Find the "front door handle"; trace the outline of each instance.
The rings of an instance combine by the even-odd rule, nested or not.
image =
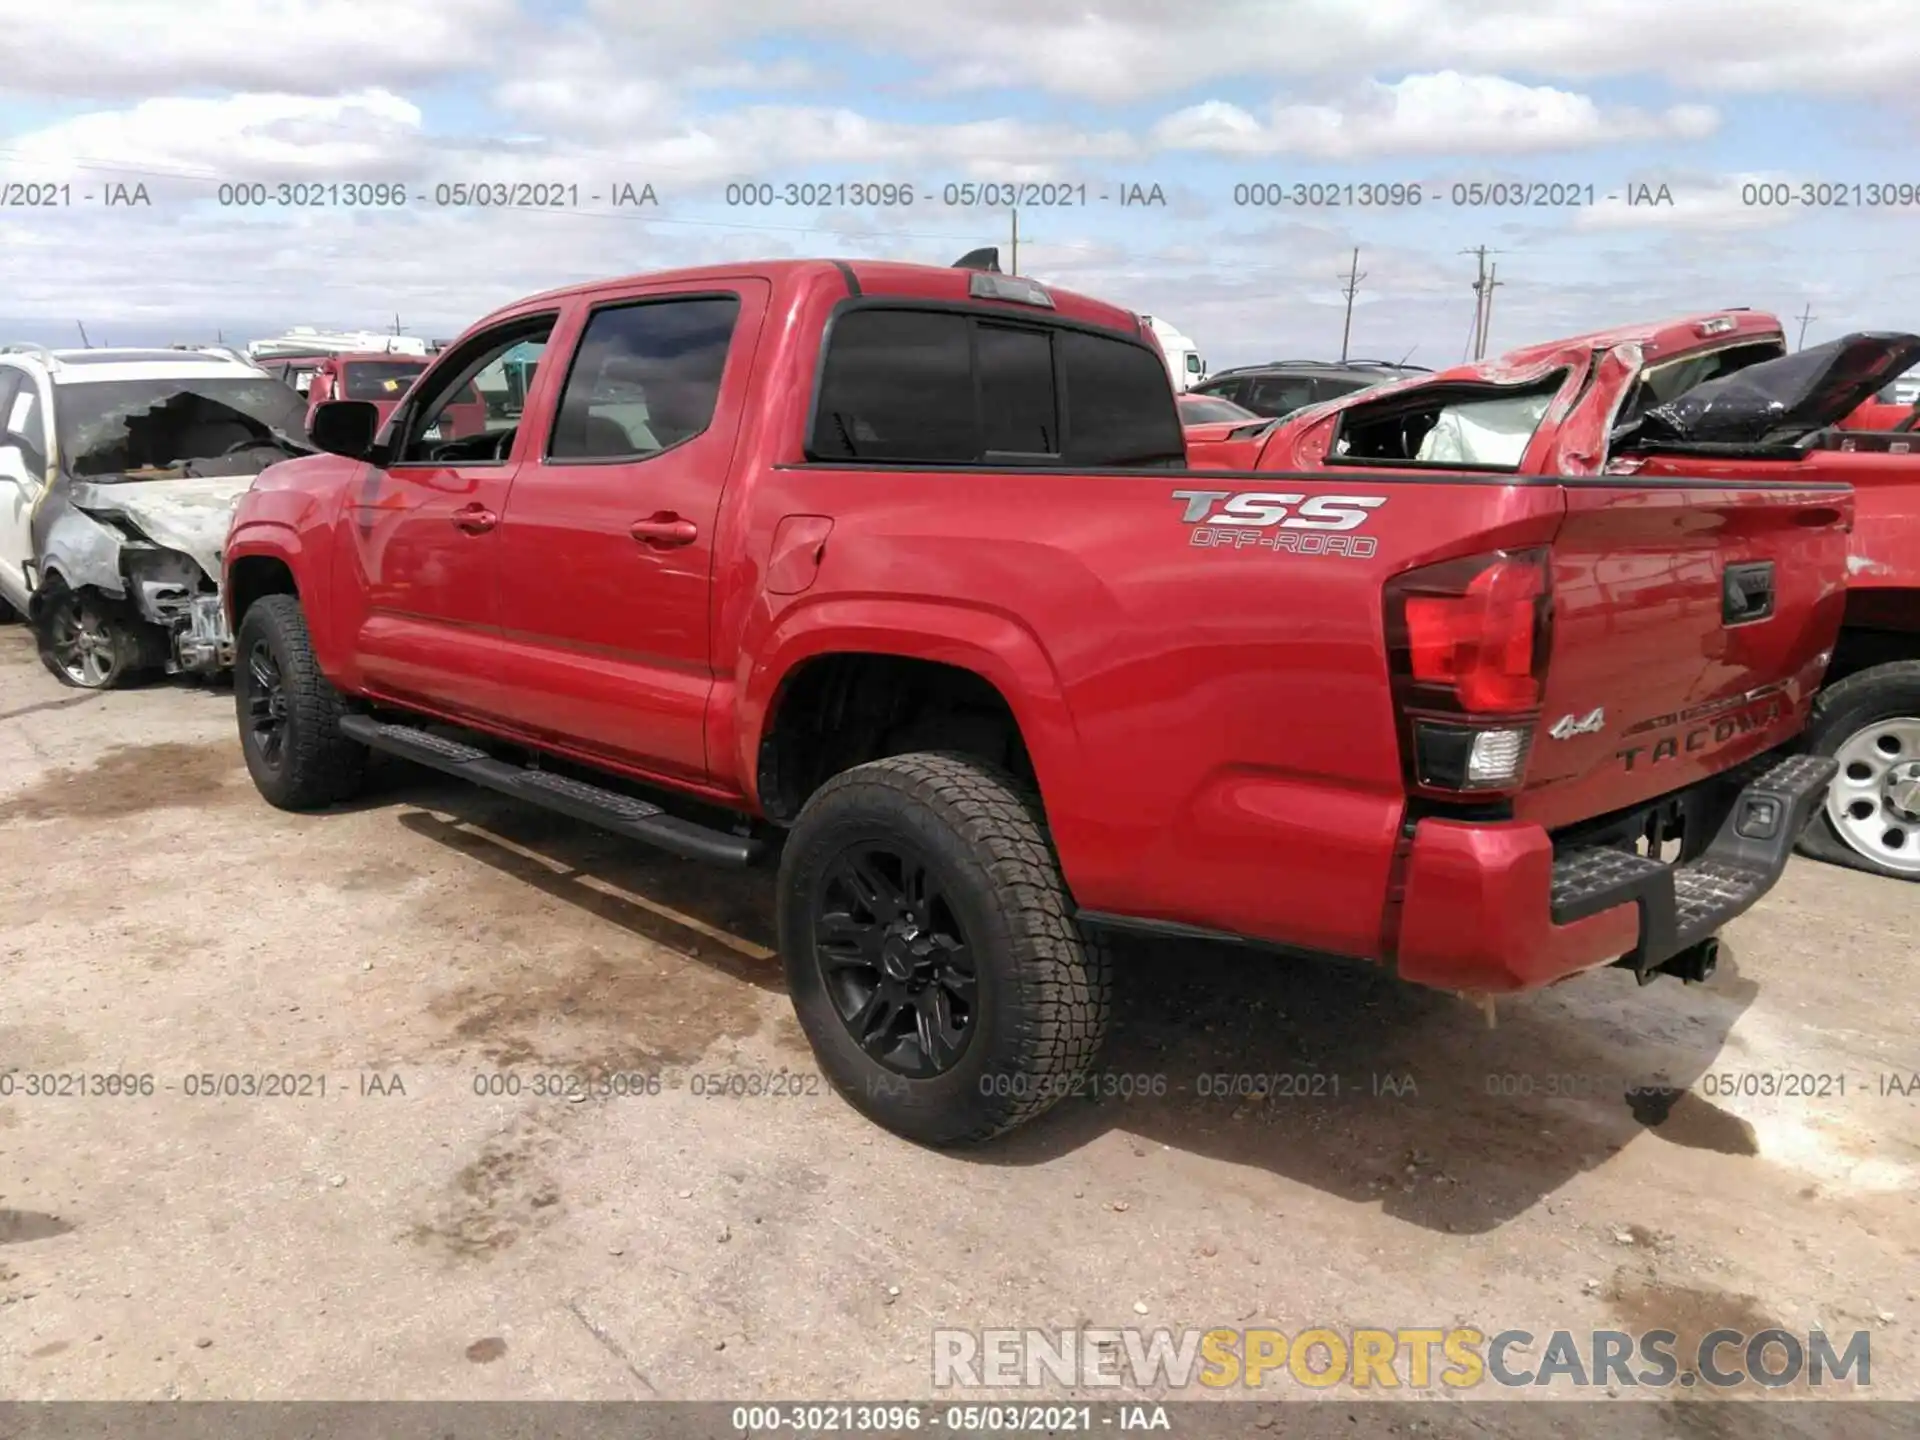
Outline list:
[[[669,512],[663,512],[645,520],[634,522],[630,531],[634,539],[655,548],[671,548],[690,544],[697,538],[698,530],[694,523]]]
[[[480,534],[491,530],[498,525],[498,517],[496,513],[476,503],[457,511],[452,518],[455,526],[470,534]]]

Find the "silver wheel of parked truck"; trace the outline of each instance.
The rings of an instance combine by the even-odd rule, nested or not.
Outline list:
[[[1807,738],[1813,751],[1836,759],[1840,767],[1822,811],[1816,814],[1800,841],[1803,854],[1897,879],[1920,880],[1920,661],[1900,661],[1860,671],[1825,689],[1817,699]]]

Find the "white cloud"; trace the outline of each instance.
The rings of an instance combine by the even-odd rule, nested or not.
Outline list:
[[[1350,78],[1374,73],[1462,69],[1583,79],[1652,74],[1683,88],[1753,92],[1781,88],[1823,94],[1905,96],[1920,60],[1920,29],[1906,0],[1851,0],[1844,6],[1816,6],[1801,0],[1384,0],[1218,0],[1206,6],[1174,6],[1159,0],[1105,0],[1100,6],[1044,7],[1020,0],[712,0],[689,6],[637,5],[625,0],[594,0],[589,10],[604,33],[641,41],[636,53],[663,60],[721,53],[741,36],[792,33],[897,54],[917,63],[936,84],[980,89],[1025,85],[1119,103],[1175,92],[1230,78]]]
[[[1710,233],[1723,234],[1777,229],[1808,217],[1806,210],[1760,203],[1758,185],[1786,184],[1788,177],[1754,173],[1720,177],[1656,176],[1637,178],[1620,189],[1635,194],[1639,203],[1630,203],[1624,194],[1618,199],[1604,198],[1575,216],[1575,230],[1588,232],[1651,231]],[[1659,203],[1662,188],[1671,196],[1671,203]]]
[[[91,112],[6,141],[11,171],[45,180],[95,173],[107,178],[239,179],[302,177],[341,179],[384,178],[417,159],[422,114],[416,105],[386,90],[369,90],[327,98],[280,94],[244,94],[215,99],[167,97],[146,100],[127,110]]]
[[[1234,79],[1327,79],[1460,69],[1580,80],[1652,73],[1686,89],[1751,93],[1781,89],[1831,95],[1905,97],[1920,59],[1920,29],[1906,0],[1854,0],[1833,7],[1788,0],[1376,0],[1220,0],[1198,7],[1134,0],[1054,8],[1017,0],[707,0],[685,5],[592,0],[579,30],[621,55],[629,74],[699,85],[698,69],[738,67],[740,39],[795,34],[857,52],[888,52],[909,63],[905,79],[980,89],[1020,85],[1121,103]],[[190,8],[115,0],[66,0],[60,4],[13,6],[0,33],[0,69],[11,93],[61,97],[134,97],[198,88],[318,93],[404,84],[473,70],[509,78],[539,49],[543,0],[251,0],[199,0]],[[777,66],[741,69],[727,84],[799,84],[804,72]]]
[[[1152,137],[1161,148],[1252,155],[1291,153],[1335,161],[1401,153],[1426,155],[1548,152],[1651,139],[1700,139],[1717,126],[1716,112],[1701,106],[1679,106],[1655,116],[1629,108],[1603,108],[1588,96],[1548,86],[1528,86],[1500,76],[1443,72],[1408,76],[1393,85],[1371,82],[1352,91],[1342,105],[1274,103],[1265,122],[1239,107],[1215,101],[1180,110],[1156,124]]]
[[[195,0],[191,6],[118,0],[60,0],[56,3],[10,5],[0,32],[0,72],[10,93],[58,97],[130,97],[211,88],[317,94],[426,80],[512,59],[515,33],[524,22],[514,0],[385,0],[373,6],[354,0]]]

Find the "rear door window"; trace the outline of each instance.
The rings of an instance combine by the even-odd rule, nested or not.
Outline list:
[[[1257,378],[1252,384],[1248,398],[1240,402],[1256,413],[1269,418],[1281,417],[1315,402],[1313,379],[1305,377],[1268,376]]]
[[[962,314],[879,308],[850,311],[835,321],[820,386],[811,452],[820,458],[894,461],[905,463],[976,463],[983,453],[973,385],[970,321]]]
[[[1313,383],[1314,395],[1313,403],[1323,403],[1370,387],[1368,382],[1351,379],[1323,378],[1316,379]]]

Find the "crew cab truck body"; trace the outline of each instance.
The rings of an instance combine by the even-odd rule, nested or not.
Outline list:
[[[931,1144],[980,1140],[1046,1109],[1093,1060],[1109,1015],[1110,931],[1219,935],[1384,962],[1412,981],[1480,994],[1520,991],[1623,959],[1641,974],[1705,975],[1714,929],[1765,891],[1833,767],[1776,754],[1802,723],[1840,622],[1849,496],[1843,487],[1616,483],[1605,494],[1473,471],[1283,476],[1183,469],[1179,417],[1156,349],[1131,313],[1003,275],[896,264],[821,261],[747,264],[618,280],[537,296],[485,319],[435,361],[376,436],[372,412],[343,401],[315,414],[320,456],[273,467],[243,501],[226,546],[241,742],[257,786],[282,808],[317,808],[353,793],[369,746],[400,754],[686,855],[745,865],[777,843],[780,946],[799,1018],[826,1073],[854,1105],[897,1132]],[[424,441],[440,404],[507,352],[538,355],[518,427],[463,441]],[[1777,564],[1774,609],[1751,624],[1722,615],[1722,568]],[[1613,741],[1552,739],[1557,717],[1605,712],[1638,731],[1639,762],[1611,759]],[[1686,821],[1683,865],[1634,853],[1640,835]]]
[[[1806,854],[1883,875],[1920,881],[1920,438],[1876,403],[1920,357],[1920,337],[1899,333],[1853,335],[1789,355],[1778,319],[1756,311],[1729,311],[1634,326],[1553,342],[1338,401],[1283,421],[1267,435],[1255,463],[1260,470],[1340,472],[1350,466],[1486,464],[1492,474],[1576,477],[1582,506],[1600,503],[1615,483],[1850,486],[1855,507],[1844,623],[1804,740],[1809,752],[1838,759],[1839,777],[1799,841]],[[1884,430],[1865,430],[1862,416],[1874,416]]]

